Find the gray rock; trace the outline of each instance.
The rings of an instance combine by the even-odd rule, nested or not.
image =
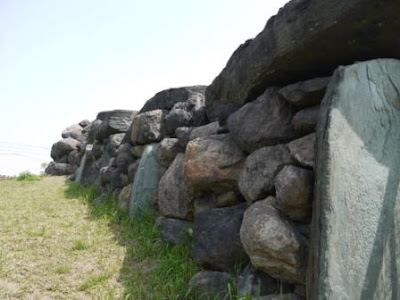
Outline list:
[[[240,197],[234,191],[230,191],[226,193],[218,196],[215,201],[216,207],[227,207],[231,206],[238,205],[241,201]]]
[[[309,133],[315,132],[315,130],[319,120],[319,118],[320,108],[318,104],[317,106],[313,106],[299,111],[295,114],[292,120],[292,124],[295,131],[301,135],[305,135]]]
[[[264,146],[275,145],[282,142],[286,142],[296,137],[291,121],[293,116],[293,111],[291,105],[280,96],[277,88],[269,88],[260,96],[256,100],[245,105],[237,111],[230,115],[227,122],[228,128],[234,140],[239,146],[243,150],[249,153]]]
[[[72,150],[68,155],[68,160],[67,158],[68,164],[70,164],[78,167],[81,162],[81,158],[82,156],[80,152],[76,150]]]
[[[191,86],[189,87],[175,88],[162,91],[158,93],[152,98],[148,100],[140,111],[140,113],[149,112],[149,111],[161,109],[162,110],[171,110],[176,103],[181,102],[185,102],[192,98],[204,98],[204,93],[207,86]]]
[[[64,156],[68,156],[69,153],[75,150],[78,150],[78,146],[80,145],[80,141],[76,140],[72,138],[65,138],[53,144],[51,151],[51,157],[56,161],[58,160]]]
[[[159,184],[158,193],[158,204],[160,212],[163,216],[185,219],[190,215],[190,209],[193,199],[193,195],[191,191],[184,182],[184,154],[178,154],[171,165],[162,177]]]
[[[65,155],[63,156],[56,161],[56,162],[61,163],[67,164],[68,162],[68,155]]]
[[[253,152],[252,154],[248,156],[239,177],[238,183],[240,191],[245,198],[250,203],[265,198],[268,194],[272,194],[274,190],[274,178],[276,175],[284,166],[293,162],[287,147],[283,145],[279,145],[275,146],[265,147]]]
[[[157,219],[157,223],[161,230],[161,236],[163,240],[167,242],[175,245],[182,244],[186,242],[190,236],[192,231],[192,224],[186,221],[177,219],[161,217]]]
[[[127,174],[129,165],[133,163],[135,160],[134,156],[131,153],[131,148],[130,144],[122,144],[118,150],[118,152],[116,158],[116,164],[120,172],[123,173]]]
[[[199,137],[204,137],[217,134],[218,132],[221,128],[218,122],[216,121],[217,122],[209,123],[209,124],[194,128],[190,131],[189,140],[193,140]]]
[[[337,68],[322,102],[321,120],[317,132],[316,196],[313,215],[311,256],[308,278],[307,297],[315,299],[400,299],[399,279],[400,275],[399,244],[400,220],[399,206],[400,200],[400,153],[399,149],[400,133],[400,61],[392,59],[380,59]]]
[[[132,153],[134,157],[138,158],[142,157],[144,151],[146,147],[146,145],[136,145],[132,147]]]
[[[278,288],[277,281],[269,275],[262,272],[256,269],[250,263],[238,277],[237,287],[238,291],[238,296],[243,297],[249,296],[254,297],[258,297],[273,294],[277,292]]]
[[[178,108],[173,108],[164,118],[164,129],[166,133],[166,135],[170,136],[174,135],[175,131],[178,127],[183,127],[190,126],[192,122],[193,114],[190,112],[184,109]]]
[[[133,119],[137,112],[128,110],[115,110],[111,111],[100,112],[96,118],[102,121],[94,138],[101,141],[107,138],[111,135],[118,133],[126,133],[131,124]]]
[[[83,128],[81,125],[77,124],[73,124],[62,131],[62,138],[72,138],[80,141],[84,141],[85,139],[82,133]]]
[[[213,192],[217,194],[222,194],[233,189],[237,191],[237,181],[241,170],[244,157],[243,153],[235,144],[227,134],[221,134],[197,139],[190,141],[186,148],[185,159],[185,180],[196,192]]]
[[[61,176],[64,175],[69,175],[74,174],[75,170],[76,172],[77,167],[69,164],[52,162],[46,167],[45,172],[46,174],[53,175]]]
[[[316,137],[315,133],[313,133],[293,141],[287,144],[290,153],[295,160],[301,165],[305,167],[309,167],[314,168],[315,150]]]
[[[161,110],[155,110],[139,114],[134,117],[133,122],[131,137],[131,141],[136,145],[142,145],[149,144],[153,142],[161,141],[164,135],[163,128],[163,122],[164,112]]]
[[[216,200],[216,196],[212,194],[207,194],[209,195],[203,195],[200,197],[194,199],[193,205],[194,213],[195,215],[201,212],[211,210],[217,208]]]
[[[271,204],[272,199],[265,200],[256,202],[247,209],[244,215],[242,226],[240,232],[241,241],[254,267],[264,272],[277,279],[294,283],[305,283],[306,259],[305,247],[302,244],[298,234],[292,224],[275,208]]]
[[[396,38],[400,22],[397,13],[400,9],[400,2],[395,1],[381,2],[362,0],[337,1],[333,0],[317,1],[300,0],[288,2],[277,14],[268,21],[263,31],[253,39],[240,46],[234,53],[223,70],[206,90],[206,110],[210,121],[214,121],[219,118],[226,118],[231,112],[260,95],[269,86],[278,85],[282,86],[309,78],[331,75],[334,69],[339,65],[347,64],[356,61],[380,57],[394,57],[399,58],[400,41]]]
[[[246,204],[225,208],[219,208],[207,211],[201,212],[195,215],[194,222],[192,256],[196,262],[208,269],[222,271],[233,271],[237,267],[247,262],[248,258],[240,241],[240,237],[239,233]]]
[[[99,159],[103,154],[103,145],[97,141],[95,141],[92,145],[91,153],[92,155],[95,159]]]
[[[120,146],[125,135],[124,133],[120,133],[118,134],[114,134],[109,137],[108,142],[108,149],[111,156],[115,156],[119,147]]]
[[[320,103],[325,93],[326,89],[331,77],[323,77],[321,78],[316,78],[309,80],[295,83],[282,88],[279,92],[285,99],[294,105],[298,107],[304,107],[316,105]]]
[[[118,208],[119,210],[124,212],[128,212],[130,197],[131,199],[132,184],[128,184],[130,185],[125,186],[120,192],[118,196]]]
[[[192,127],[178,127],[175,132],[175,135],[178,139],[182,148],[186,148],[187,143],[190,141],[190,134],[193,129]]]
[[[88,126],[91,122],[88,120],[87,119],[80,121],[79,124],[82,128],[84,128]]]
[[[189,283],[189,287],[192,295],[198,299],[214,299],[218,300],[220,299],[225,300],[229,300],[229,291],[228,286],[233,280],[230,274],[225,272],[205,271],[201,271],[193,276]]]
[[[84,129],[82,132],[87,134],[87,141],[89,144],[93,144],[99,131],[102,121],[97,119],[92,122],[86,127]]]
[[[179,152],[184,152],[184,150],[181,146],[178,139],[176,138],[164,138],[160,143],[160,145],[158,151],[158,159],[161,167],[166,168],[168,168],[170,165],[174,160],[176,156]]]
[[[304,222],[311,222],[311,217],[313,190],[313,172],[308,170],[290,165],[283,168],[277,175],[274,181],[276,192],[276,197],[279,209],[288,217],[293,221]]]
[[[136,160],[128,166],[128,174],[127,172],[129,182],[131,182],[131,184],[134,180],[136,172],[138,169],[139,164],[140,160]]]

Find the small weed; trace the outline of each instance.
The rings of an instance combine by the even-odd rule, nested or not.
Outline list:
[[[40,180],[40,176],[33,174],[28,171],[24,171],[19,174],[16,179],[19,181],[36,181]]]
[[[66,265],[60,265],[56,267],[55,272],[58,274],[65,274],[69,273],[70,269],[70,267]]]
[[[95,274],[93,275],[92,275],[81,284],[78,289],[80,291],[85,291],[96,285],[101,283],[109,279],[110,275],[106,274]]]
[[[72,246],[72,250],[80,251],[83,250],[87,250],[89,247],[88,243],[85,240],[79,239],[80,240],[76,240],[73,247]]]

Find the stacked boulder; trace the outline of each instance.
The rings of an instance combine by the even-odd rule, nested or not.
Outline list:
[[[53,144],[51,151],[51,156],[54,161],[49,164],[45,169],[45,173],[51,175],[70,175],[74,173],[78,168],[80,164],[82,156],[84,152],[84,145],[86,142],[88,137],[88,133],[87,129],[91,123],[87,120],[83,120],[77,124],[73,124],[62,131],[62,139],[57,142]]]
[[[80,134],[69,135],[53,146],[52,155],[56,164],[67,163],[75,170],[83,153],[83,158],[76,175],[81,182],[98,184],[103,193],[113,193],[118,199],[118,207],[136,218],[139,202],[145,199],[148,203],[140,207],[152,207],[159,216],[157,222],[164,240],[174,244],[182,243],[192,234],[192,258],[204,268],[190,280],[189,287],[198,294],[216,295],[222,299],[227,299],[229,282],[237,281],[239,295],[260,299],[277,299],[277,293],[284,293],[287,299],[306,299],[306,275],[308,270],[308,286],[317,300],[319,291],[314,290],[312,279],[320,277],[316,266],[329,264],[318,255],[323,243],[310,243],[310,235],[317,242],[331,233],[330,224],[323,227],[325,236],[315,236],[320,230],[318,220],[335,213],[322,211],[319,203],[313,203],[314,183],[328,181],[324,173],[314,173],[314,169],[321,169],[321,162],[315,159],[316,144],[330,139],[324,128],[319,128],[318,142],[315,131],[320,119],[327,120],[332,116],[321,115],[320,104],[323,97],[335,105],[336,98],[324,96],[328,86],[331,96],[338,88],[330,76],[339,65],[380,57],[399,57],[400,42],[395,37],[400,25],[396,12],[400,10],[400,3],[391,0],[386,3],[362,0],[341,1],[316,1],[302,0],[289,2],[277,15],[270,19],[264,29],[256,38],[241,45],[211,85],[178,88],[161,91],[148,101],[140,111],[114,111],[98,113],[97,119],[81,130],[84,139],[80,140]],[[365,75],[356,76],[357,72],[347,72],[354,82],[348,89],[360,85],[374,92],[377,79],[371,80],[373,68],[366,68]],[[383,85],[386,92],[375,93],[380,100],[385,98],[398,108],[398,89],[390,75]],[[306,262],[311,248],[311,271]],[[384,107],[379,104],[373,107],[377,111]],[[333,141],[328,145],[333,148],[338,145]],[[342,73],[336,71],[336,82]],[[318,214],[312,216],[312,206]],[[349,109],[353,114],[359,107]],[[325,278],[314,281],[326,282]],[[360,128],[366,124],[356,123]],[[310,225],[313,218],[312,235]]]

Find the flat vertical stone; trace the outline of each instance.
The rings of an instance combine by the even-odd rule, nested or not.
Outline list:
[[[400,299],[400,150],[400,61],[392,59],[380,59],[337,68],[322,104],[322,119],[317,131],[317,139],[316,198],[314,202],[311,249],[307,293],[308,299]]]

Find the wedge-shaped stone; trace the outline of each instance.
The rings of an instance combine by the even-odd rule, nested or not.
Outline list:
[[[322,119],[317,131],[318,151],[316,174],[316,194],[313,217],[312,236],[312,253],[309,271],[307,296],[311,299],[400,299],[400,161],[400,61],[392,59],[381,59],[356,64],[336,70],[322,104]]]

